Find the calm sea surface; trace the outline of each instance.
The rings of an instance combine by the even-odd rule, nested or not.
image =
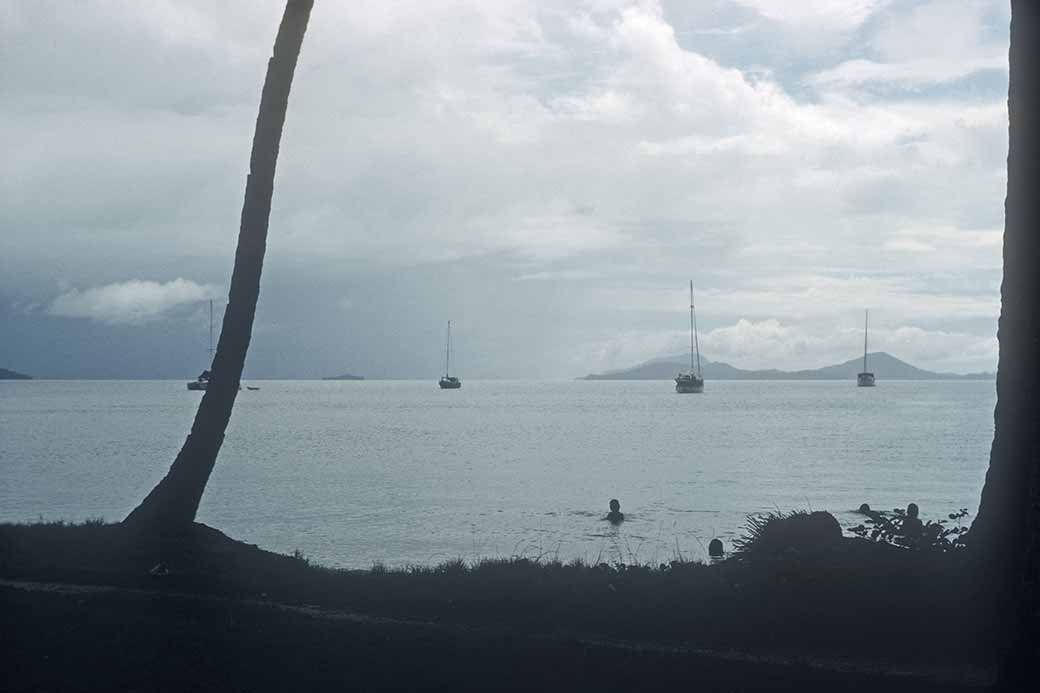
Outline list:
[[[845,525],[858,521],[850,511],[863,502],[886,509],[917,501],[926,520],[963,507],[975,511],[987,464],[996,395],[993,382],[882,382],[871,391],[849,382],[709,382],[703,395],[676,395],[670,382],[534,382],[469,380],[460,391],[440,391],[432,381],[254,381],[262,390],[241,392],[222,451],[202,503],[198,519],[239,539],[285,553],[297,549],[324,564],[349,567],[430,563],[456,558],[521,555],[615,561],[668,561],[677,554],[702,559],[708,540],[718,535],[728,547],[749,513],[807,508],[831,510]],[[181,381],[0,381],[0,521],[121,519],[166,472],[188,430],[201,393],[190,393]],[[627,522],[617,529],[602,520],[610,497],[620,498]]]

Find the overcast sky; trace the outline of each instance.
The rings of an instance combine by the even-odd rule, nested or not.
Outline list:
[[[280,156],[260,302],[246,372],[247,377],[315,377],[348,371],[374,377],[433,377],[441,370],[445,321],[453,319],[459,376],[568,378],[682,351],[687,343],[687,281],[695,282],[703,355],[743,367],[812,368],[854,357],[862,348],[863,309],[871,308],[872,346],[931,370],[994,370],[1007,147],[1007,0],[798,0],[405,2],[317,0],[296,74]],[[60,377],[188,377],[206,366],[206,299],[226,300],[259,93],[282,7],[278,1],[0,1],[0,367]]]

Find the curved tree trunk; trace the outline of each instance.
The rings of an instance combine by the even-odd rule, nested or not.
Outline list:
[[[265,250],[277,158],[291,84],[313,0],[288,0],[269,63],[257,118],[228,305],[212,367],[209,384],[202,398],[190,433],[167,474],[123,522],[163,530],[179,530],[193,523],[204,490],[220,449],[238,391],[253,325]]]
[[[1029,532],[1029,522],[1035,522],[1037,473],[1040,468],[1040,381],[1040,311],[1035,301],[1040,284],[1040,136],[1040,94],[1036,90],[1036,75],[1040,67],[1040,4],[1029,0],[1013,0],[1010,50],[1008,187],[1006,200],[1001,307],[998,332],[999,354],[994,440],[980,506],[970,534],[973,545],[1001,569],[1021,563]]]
[[[1008,185],[1005,212],[998,367],[994,441],[979,510],[968,537],[985,583],[997,598],[996,604],[1009,633],[1017,630],[1017,642],[1003,674],[1003,689],[1018,690],[1016,683],[1032,666],[1029,642],[1037,630],[1037,578],[1040,565],[1037,542],[1040,537],[1040,307],[1037,302],[1040,279],[1040,95],[1037,85],[1040,68],[1040,4],[1032,0],[1012,0],[1010,56]]]

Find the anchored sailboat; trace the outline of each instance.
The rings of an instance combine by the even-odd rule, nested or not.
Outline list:
[[[696,322],[692,280],[690,280],[690,351],[691,365],[689,373],[679,373],[675,379],[677,393],[702,393],[704,388],[704,381],[701,368]]]
[[[207,388],[210,376],[210,370],[208,369],[202,372],[196,380],[187,382],[187,389],[193,391],[206,390]],[[211,298],[209,302],[209,346],[208,351],[210,364],[212,364],[214,354],[213,339],[213,302]]]
[[[445,375],[439,381],[439,385],[441,389],[460,389],[462,384],[458,377],[450,375],[451,341],[451,335],[450,331],[451,325],[450,319],[447,324],[446,359]]]
[[[868,331],[869,311],[865,311],[864,343],[863,371],[857,375],[857,383],[858,387],[875,387],[875,374],[868,371],[867,353],[868,347],[867,337]]]

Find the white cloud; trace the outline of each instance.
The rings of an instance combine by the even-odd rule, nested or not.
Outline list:
[[[794,370],[820,367],[843,362],[862,353],[862,325],[818,326],[786,324],[774,318],[751,320],[742,318],[733,324],[708,331],[700,335],[700,348],[705,358],[747,369],[769,369]],[[940,330],[927,330],[913,326],[878,325],[870,328],[870,352],[885,351],[920,368],[957,372],[995,370],[997,358],[997,341],[995,336]],[[684,353],[688,348],[688,333],[679,329],[649,333],[628,333],[615,336],[587,350],[588,362],[598,371],[629,367],[651,359]]]
[[[903,87],[916,87],[940,83],[962,78],[983,70],[1007,70],[1007,58],[1004,54],[974,58],[952,62],[942,59],[925,59],[894,63],[883,63],[862,59],[847,61],[833,68],[819,72],[810,80],[817,86],[853,86],[871,83]]]
[[[885,350],[917,365],[940,370],[964,371],[979,369],[995,371],[998,357],[998,343],[996,335],[980,335],[940,330],[926,330],[913,326],[900,327],[879,332],[877,346],[871,350]],[[870,339],[874,340],[874,330]]]
[[[945,0],[934,0],[915,7],[908,12],[890,12],[870,42],[875,54],[875,59],[858,58],[844,61],[834,67],[819,71],[809,80],[818,87],[846,88],[869,84],[891,88],[916,88],[952,81],[986,70],[1006,72],[1008,67],[1006,34],[996,30],[1002,17],[991,22],[986,19],[997,8],[995,3],[985,0],[962,0],[952,3]]]
[[[924,59],[944,59],[954,64],[984,55],[989,56],[1003,54],[1006,69],[1009,11],[1009,3],[995,0],[931,0],[897,7],[885,13],[884,20],[869,41],[879,57],[886,62],[903,62]]]
[[[968,230],[945,226],[926,228],[904,228],[890,234],[882,245],[883,250],[914,255],[926,254],[917,267],[948,270],[969,268],[999,270],[1002,266],[1003,231],[998,229]]]
[[[774,21],[801,29],[817,31],[847,31],[859,27],[874,13],[889,3],[891,0],[734,0],[739,4],[755,10],[762,16]]]
[[[746,368],[778,367],[772,364],[790,364],[794,356],[808,352],[820,352],[823,345],[820,338],[811,338],[772,318],[757,322],[741,319],[731,326],[714,329],[703,336],[702,342],[705,352],[711,354],[712,359],[741,365]]]
[[[743,368],[775,368],[788,369],[813,368],[846,361],[862,350],[862,328],[850,326],[829,330],[812,330],[802,326],[788,325],[772,319],[757,322],[741,319],[736,324],[709,332],[702,340],[702,350],[713,359],[729,362]],[[980,366],[995,370],[997,355],[997,337],[939,330],[927,330],[913,326],[882,326],[871,327],[869,351],[884,351],[919,367],[930,369],[968,370]]]
[[[178,278],[164,283],[136,279],[81,290],[73,289],[60,295],[53,300],[47,310],[49,314],[60,317],[83,318],[110,324],[138,324],[157,319],[180,307],[197,303],[207,299],[217,298],[220,294],[219,286],[201,285],[189,280]]]
[[[517,277],[517,281],[569,281],[595,279],[601,276],[599,273],[586,270],[573,269],[575,270],[543,271],[523,274]]]

